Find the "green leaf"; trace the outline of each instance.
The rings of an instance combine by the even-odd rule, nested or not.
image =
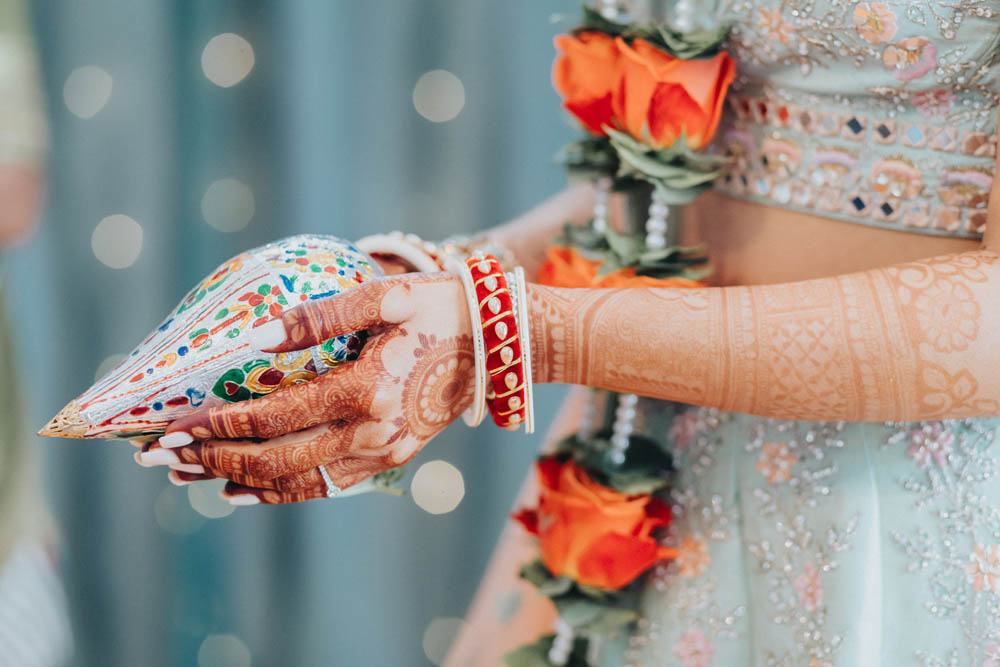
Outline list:
[[[594,601],[592,598],[580,597],[571,598],[557,598],[553,600],[560,618],[574,629],[578,633],[585,633],[589,635],[601,635],[608,636],[616,634],[625,626],[639,618],[639,613],[635,610]]]
[[[622,234],[608,228],[606,234],[607,242],[610,248],[617,256],[621,264],[625,266],[629,266],[638,262],[640,256],[645,248],[643,236],[636,235]]]
[[[520,573],[521,577],[536,587],[540,593],[548,597],[560,596],[570,591],[573,586],[573,582],[570,578],[563,576],[556,577],[548,570],[539,558],[522,567]]]
[[[640,263],[650,263],[665,260],[672,257],[680,259],[686,257],[695,257],[698,259],[702,259],[707,251],[707,244],[700,244],[696,246],[671,246],[662,249],[644,250],[640,255],[639,259]]]
[[[657,30],[659,38],[658,42],[670,54],[682,59],[709,58],[716,55],[727,38],[730,30],[730,26],[723,26],[707,29],[702,28],[683,32],[674,31],[664,26],[658,26]]]
[[[597,174],[614,174],[618,168],[618,156],[606,137],[596,137],[588,136],[564,147],[556,156],[557,162],[563,164],[572,171]]]
[[[645,177],[661,179],[674,179],[682,176],[689,171],[682,166],[662,162],[647,152],[636,151],[612,140],[622,162],[619,173],[626,169],[630,169]]]
[[[642,153],[650,150],[649,146],[637,140],[627,133],[616,130],[606,125],[602,127],[608,135],[609,144],[617,149],[620,146],[638,153]]]
[[[639,619],[640,615],[636,610],[620,608],[605,608],[600,614],[582,629],[590,635],[613,636],[619,634],[622,629],[629,624]]]
[[[681,32],[671,30],[653,21],[636,22],[629,24],[621,24],[605,18],[594,8],[584,5],[582,24],[571,32],[601,31],[613,37],[620,36],[630,42],[635,39],[644,39],[673,56],[684,59],[707,58],[716,55],[727,38],[730,28],[727,26],[708,29],[700,28],[694,30]]]
[[[398,484],[405,474],[406,465],[402,465],[379,473],[373,476],[372,480],[375,486],[375,490],[386,494],[397,496],[401,496],[405,493],[403,489],[399,488]]]
[[[506,654],[503,659],[506,667],[553,667],[548,658],[554,639],[554,635],[548,635],[531,644],[522,646]],[[586,658],[588,640],[582,637],[578,637],[574,640],[568,661],[565,663],[565,667],[589,667]]]
[[[603,605],[582,596],[567,596],[553,599],[555,605],[560,618],[575,629],[582,629],[595,620],[606,607]]]
[[[614,462],[611,455],[610,431],[602,431],[592,438],[582,441],[578,439],[565,445],[578,464],[584,467],[595,481],[625,494],[648,494],[665,487],[669,481],[673,464],[672,458],[655,440],[635,434],[629,437],[629,445],[624,463],[618,464]]]
[[[615,22],[606,18],[596,9],[583,3],[582,9],[583,13],[583,17],[581,25],[572,31],[575,33],[591,31],[598,31],[603,32],[613,37],[624,35],[629,27],[628,25]]]
[[[651,181],[661,194],[665,202],[670,205],[682,205],[690,203],[710,189],[711,185],[708,183],[682,190],[675,189],[673,185],[656,179],[651,179]]]

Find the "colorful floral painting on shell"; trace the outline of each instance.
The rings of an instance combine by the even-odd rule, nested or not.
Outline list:
[[[274,354],[257,352],[250,347],[246,332],[304,301],[336,295],[382,273],[376,264],[347,241],[324,235],[296,235],[243,253],[229,260],[196,286],[155,330],[117,366],[60,413],[72,412],[69,420],[56,417],[46,430],[62,430],[54,436],[95,438],[161,433],[167,423],[199,407],[260,397],[286,386],[311,380],[331,368],[356,358],[364,342],[364,333],[341,336],[304,351]]]

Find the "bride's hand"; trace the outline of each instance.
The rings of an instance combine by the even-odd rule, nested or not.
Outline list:
[[[316,466],[324,465],[336,485],[344,489],[375,474],[405,463],[471,404],[474,388],[474,349],[461,281],[449,274],[411,274],[372,281],[334,297],[308,302],[253,330],[253,347],[270,352],[302,350],[338,335],[365,330],[370,334],[357,360],[342,365],[309,382],[288,387],[258,399],[200,410],[171,424],[158,446],[139,455],[143,465],[169,464],[186,480],[214,477],[230,479],[224,492],[234,504],[283,503],[325,497],[326,486]]]

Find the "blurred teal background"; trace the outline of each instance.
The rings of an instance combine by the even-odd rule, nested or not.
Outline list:
[[[103,359],[128,352],[197,281],[226,257],[277,237],[308,231],[352,237],[402,228],[432,239],[483,228],[515,215],[563,186],[564,176],[551,157],[573,134],[549,82],[553,35],[567,26],[550,21],[556,12],[576,16],[579,3],[569,0],[366,0],[198,0],[41,0],[31,3],[51,121],[48,194],[41,228],[31,242],[7,257],[9,301],[30,424],[39,425],[92,382]],[[438,458],[456,465],[465,479],[465,498],[451,514],[429,515],[408,499],[372,496],[278,508],[242,508],[223,518],[206,518],[227,510],[208,495],[170,486],[163,472],[138,468],[125,442],[39,441],[49,496],[63,535],[63,561],[76,641],[76,665],[429,665],[422,643],[432,620],[463,616],[518,487],[539,442],[485,426],[474,432],[459,423],[429,445],[410,468]],[[235,32],[252,47],[252,70],[230,88],[214,84],[206,74],[236,77],[249,62],[247,51],[205,48],[216,35]],[[415,86],[423,73],[441,69],[455,76],[433,75],[416,101],[445,122],[430,122],[415,109]],[[542,432],[562,391],[544,387],[538,402]],[[430,632],[431,658],[442,651],[449,632]],[[125,215],[141,227],[114,218],[92,239],[100,220]]]

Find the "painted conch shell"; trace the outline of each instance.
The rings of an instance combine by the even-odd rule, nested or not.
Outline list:
[[[157,329],[110,372],[65,407],[40,431],[40,435],[69,438],[112,438],[160,435],[168,423],[200,407],[260,397],[288,385],[307,381],[356,356],[363,343],[364,333],[337,337],[306,351],[272,354],[253,351],[247,340],[250,329],[305,301],[335,295],[382,273],[372,260],[347,241],[329,236],[300,234],[243,253],[226,262],[193,289]]]

